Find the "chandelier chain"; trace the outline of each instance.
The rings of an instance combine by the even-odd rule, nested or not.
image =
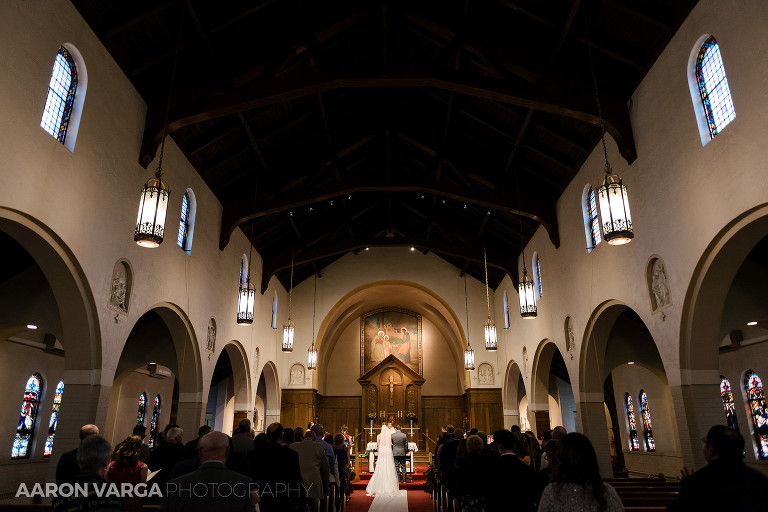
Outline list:
[[[466,323],[466,327],[467,333],[466,332],[467,344],[468,349],[470,345],[469,332],[469,322],[468,309],[467,286],[467,282],[466,275],[465,273],[464,280],[465,302]]]
[[[172,98],[176,75],[178,61],[181,48],[182,35],[183,31],[184,16],[183,13],[180,17],[177,41],[176,50],[172,67],[171,77],[165,114],[163,128],[161,145],[157,169],[156,172],[156,177],[160,178],[162,174],[162,163],[164,152],[165,141],[167,134],[167,130]]]
[[[487,304],[488,318],[490,321],[491,317],[490,303],[489,294],[488,273],[486,248],[484,244],[484,260],[485,278],[486,298]]]
[[[292,285],[294,273],[294,264],[295,242],[292,246],[291,265],[290,275],[289,290],[289,299],[288,316],[289,321],[291,317],[292,295]]]
[[[603,118],[595,69],[592,48],[588,44],[587,46],[592,80],[600,127],[600,134],[604,156],[606,173],[610,173],[611,168],[608,159],[607,148],[605,138],[605,133],[606,131]],[[585,34],[588,43],[590,38],[588,18],[585,15]]]
[[[314,285],[313,304],[313,308],[312,331],[312,348],[315,344],[315,326],[316,304],[317,281],[317,273],[314,276]]]

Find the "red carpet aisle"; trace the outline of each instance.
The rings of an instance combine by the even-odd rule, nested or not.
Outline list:
[[[422,491],[426,480],[423,473],[427,470],[427,467],[421,467],[417,466],[415,469],[415,473],[411,476],[413,482],[400,484],[400,489],[411,491]],[[352,484],[355,490],[359,489],[364,491],[372,475],[373,474],[360,472],[360,481]]]
[[[412,477],[412,482],[399,485],[400,489],[407,490],[407,512],[432,512],[432,505],[430,495],[424,492],[423,488],[425,480],[424,473],[427,467],[416,467],[416,472]],[[353,484],[355,490],[350,501],[347,505],[347,512],[368,512],[373,502],[373,498],[365,495],[365,489],[372,475],[367,473],[360,473],[360,481]],[[402,512],[406,512],[405,506],[400,508],[403,508]]]

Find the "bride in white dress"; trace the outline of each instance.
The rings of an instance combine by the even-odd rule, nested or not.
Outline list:
[[[374,473],[366,488],[366,494],[369,496],[396,496],[400,495],[399,484],[399,480],[396,472],[392,450],[391,431],[386,425],[382,425],[381,431],[377,438],[378,450],[378,457]]]

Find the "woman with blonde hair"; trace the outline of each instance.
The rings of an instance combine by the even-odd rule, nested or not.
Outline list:
[[[116,484],[129,483],[135,486],[140,483],[146,483],[148,475],[148,466],[139,460],[142,441],[141,437],[132,435],[126,438],[116,451],[114,460],[110,464],[105,475],[106,480],[111,483],[118,483]],[[141,498],[136,496],[127,497],[122,497],[125,512],[139,512],[143,511],[143,504]]]

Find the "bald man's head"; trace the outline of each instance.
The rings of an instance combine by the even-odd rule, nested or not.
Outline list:
[[[225,462],[229,453],[229,437],[218,431],[211,431],[200,438],[198,448],[201,462],[217,460],[215,461]]]
[[[99,435],[100,433],[99,428],[95,425],[91,424],[87,424],[82,426],[79,433],[79,437],[81,441],[87,437],[94,435]]]

